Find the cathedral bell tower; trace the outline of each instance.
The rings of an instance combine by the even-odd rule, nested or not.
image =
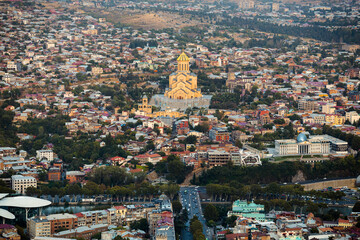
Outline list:
[[[182,71],[189,72],[189,64],[190,60],[187,55],[186,55],[183,51],[177,59],[178,65],[178,71]]]

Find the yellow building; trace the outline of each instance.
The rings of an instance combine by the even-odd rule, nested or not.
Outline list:
[[[349,228],[347,227],[352,227],[353,225],[353,223],[348,220],[343,219],[339,218],[338,220],[338,224],[340,227]]]
[[[152,112],[152,106],[148,104],[148,99],[145,95],[142,99],[142,104],[138,106],[138,110],[141,111],[142,111],[147,114],[151,114]]]
[[[165,110],[163,111],[159,111],[152,114],[147,115],[147,116],[152,117],[166,117],[179,118],[185,116],[186,116],[186,114],[178,112],[179,111]]]
[[[344,124],[346,119],[345,120],[345,116],[338,115],[334,114],[327,114],[325,117],[325,122],[329,125],[342,125]]]
[[[202,98],[201,90],[197,90],[197,76],[189,71],[189,63],[190,61],[187,55],[183,52],[177,59],[178,64],[177,71],[173,73],[169,76],[169,89],[165,93],[165,97],[172,99],[187,99]]]

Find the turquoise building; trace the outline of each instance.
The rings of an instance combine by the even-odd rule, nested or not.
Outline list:
[[[265,216],[264,205],[256,204],[252,201],[249,205],[246,200],[237,200],[233,203],[232,207],[232,211],[229,211],[228,214],[229,217],[233,215],[240,217],[254,219],[260,221],[265,221]]]

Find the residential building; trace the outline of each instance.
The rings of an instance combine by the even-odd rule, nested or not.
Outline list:
[[[82,181],[85,176],[85,173],[80,171],[67,171],[66,174],[66,180],[70,181],[68,182],[70,183],[74,183]]]
[[[40,160],[43,160],[41,159],[45,158],[49,161],[53,161],[54,159],[54,152],[51,150],[37,150],[36,153],[36,158]]]
[[[65,213],[61,213],[63,214],[53,214],[49,215],[46,217],[47,219],[50,223],[51,228],[50,232],[52,236],[55,232],[56,232],[63,229],[73,229],[77,227],[78,223],[78,221],[76,215]]]
[[[18,193],[26,195],[26,189],[30,187],[32,187],[36,188],[37,186],[37,181],[34,177],[18,175],[14,175],[11,177],[11,181],[12,189]]]
[[[108,230],[108,225],[106,224],[99,224],[95,225],[87,226],[82,226],[77,228],[71,229],[65,231],[61,231],[57,233],[54,234],[54,237],[59,238],[82,238],[86,240],[90,240],[91,238],[94,234],[103,232]]]
[[[230,140],[230,132],[225,129],[221,128],[214,128],[209,131],[209,138],[214,141],[219,142],[226,142]]]
[[[58,168],[52,167],[54,168],[50,168],[48,171],[48,180],[51,181],[60,181],[61,179],[61,172],[59,168]]]
[[[16,148],[8,147],[0,147],[0,157],[15,156],[16,154]]]
[[[0,227],[0,239],[13,240],[21,240],[21,236],[18,233],[18,231],[16,227],[12,225],[6,224],[1,224]]]
[[[155,164],[161,161],[162,159],[162,157],[158,154],[152,154],[147,153],[139,155],[138,155],[134,157],[134,159],[139,161],[140,164],[143,164],[149,162]]]
[[[211,167],[214,166],[219,166],[226,165],[230,160],[231,162],[231,156],[229,152],[216,150],[209,150],[208,153],[208,162]]]
[[[315,111],[319,110],[319,103],[317,101],[311,100],[300,100],[298,103],[298,108],[301,110],[311,111]]]
[[[103,69],[100,67],[92,67],[91,71],[92,75],[99,75],[103,73]]]
[[[240,9],[253,9],[255,6],[255,1],[253,0],[239,0],[238,3]]]
[[[46,216],[39,216],[41,217],[36,217],[30,218],[27,222],[27,227],[30,238],[32,239],[36,237],[49,237],[51,234],[51,224],[49,220],[48,220]]]

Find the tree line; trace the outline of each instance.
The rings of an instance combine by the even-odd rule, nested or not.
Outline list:
[[[15,126],[12,123],[15,114],[14,113],[10,111],[6,111],[1,108],[0,109],[0,146],[4,146],[15,147],[19,139],[18,138],[16,134],[17,130]]]
[[[39,196],[46,195],[55,196],[57,195],[61,197],[67,195],[77,195],[94,196],[98,196],[102,194],[108,194],[118,201],[126,202],[131,200],[131,198],[138,197],[145,201],[150,201],[154,198],[159,196],[163,193],[167,195],[171,199],[173,199],[179,190],[179,186],[175,184],[153,185],[149,183],[145,182],[139,183],[133,183],[126,185],[118,186],[107,186],[103,184],[97,184],[91,181],[89,181],[82,186],[78,183],[73,184],[60,182],[51,182],[47,185],[43,185],[39,184],[38,188],[30,187],[27,189],[26,194],[29,196]]]
[[[325,177],[329,177],[336,178],[353,176],[355,177],[360,174],[360,157],[355,157],[350,155],[346,157],[322,162],[318,162],[313,165],[298,161],[292,162],[287,161],[279,163],[271,163],[266,160],[263,160],[263,164],[259,166],[249,167],[234,166],[230,163],[226,166],[217,166],[205,171],[197,178],[195,178],[193,184],[202,185],[206,185],[211,183],[220,184],[232,184],[237,182],[243,184],[268,184],[272,182],[291,182],[293,177],[299,172],[302,172],[307,180],[323,179]]]
[[[206,239],[204,234],[203,233],[203,226],[201,222],[200,221],[197,216],[195,216],[191,219],[190,224],[190,231],[192,234],[194,240],[204,240]]]
[[[356,29],[348,29],[344,28],[330,29],[318,26],[306,26],[308,27],[299,26],[281,25],[258,20],[257,18],[253,19],[238,17],[233,17],[231,18],[226,18],[223,20],[218,22],[219,25],[229,26],[235,28],[248,28],[257,30],[263,32],[269,32],[277,34],[283,34],[290,35],[298,37],[312,38],[323,41],[332,42],[340,42],[342,39],[345,43],[354,44],[360,44],[360,32]]]
[[[340,200],[345,194],[340,191],[324,191],[326,192],[312,190],[310,191],[305,191],[303,186],[297,184],[289,185],[280,185],[276,183],[271,183],[263,187],[262,185],[256,184],[249,185],[237,184],[235,186],[228,184],[210,184],[206,185],[207,194],[215,201],[222,200],[229,201],[233,201],[237,199],[266,199],[268,200],[280,198],[286,201],[294,200],[298,200],[304,196],[322,198],[336,200]]]
[[[130,43],[129,47],[133,49],[138,47],[143,48],[147,46],[152,47],[157,47],[158,45],[157,41],[155,40],[151,40],[147,41],[136,39],[137,40],[132,40]]]

